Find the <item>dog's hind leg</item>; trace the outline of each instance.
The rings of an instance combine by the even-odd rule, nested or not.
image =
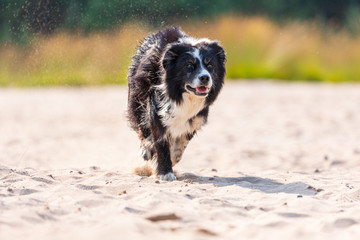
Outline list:
[[[139,155],[146,161],[151,160],[154,154],[153,148],[153,144],[151,140],[151,137],[148,137],[148,138],[141,140],[141,143]]]
[[[138,136],[141,141],[139,155],[146,161],[152,159],[153,153],[153,145],[150,127],[150,122],[149,117],[147,113],[148,105],[148,103],[146,103],[146,107],[142,106],[144,105],[139,105],[139,106],[136,110],[136,119],[138,126]]]

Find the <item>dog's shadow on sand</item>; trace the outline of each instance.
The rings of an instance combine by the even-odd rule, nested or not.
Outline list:
[[[221,177],[217,176],[211,177],[201,176],[190,173],[183,173],[176,176],[179,181],[188,181],[195,182],[201,184],[213,184],[217,187],[224,187],[232,185],[236,185],[240,187],[251,189],[258,190],[265,193],[284,193],[310,196],[315,195],[323,189],[317,189],[305,183],[301,182],[294,182],[285,184],[270,179],[258,177],[251,176],[239,177]]]

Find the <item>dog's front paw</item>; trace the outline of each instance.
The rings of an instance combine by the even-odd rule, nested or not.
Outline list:
[[[171,181],[176,180],[176,178],[173,172],[170,172],[164,175],[159,175],[160,179],[160,180],[165,181]]]

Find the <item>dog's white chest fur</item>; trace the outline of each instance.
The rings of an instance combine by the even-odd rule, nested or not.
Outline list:
[[[183,96],[183,100],[181,104],[171,103],[170,111],[165,114],[167,115],[163,117],[163,122],[168,128],[169,133],[175,138],[188,133],[191,133],[202,125],[203,121],[196,126],[190,124],[189,120],[198,114],[204,107],[205,102],[205,98],[194,96],[192,94],[184,93]]]

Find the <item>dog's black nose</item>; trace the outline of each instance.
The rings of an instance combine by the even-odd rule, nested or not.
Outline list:
[[[200,82],[203,84],[208,84],[210,79],[211,78],[207,75],[203,75],[199,77]]]

